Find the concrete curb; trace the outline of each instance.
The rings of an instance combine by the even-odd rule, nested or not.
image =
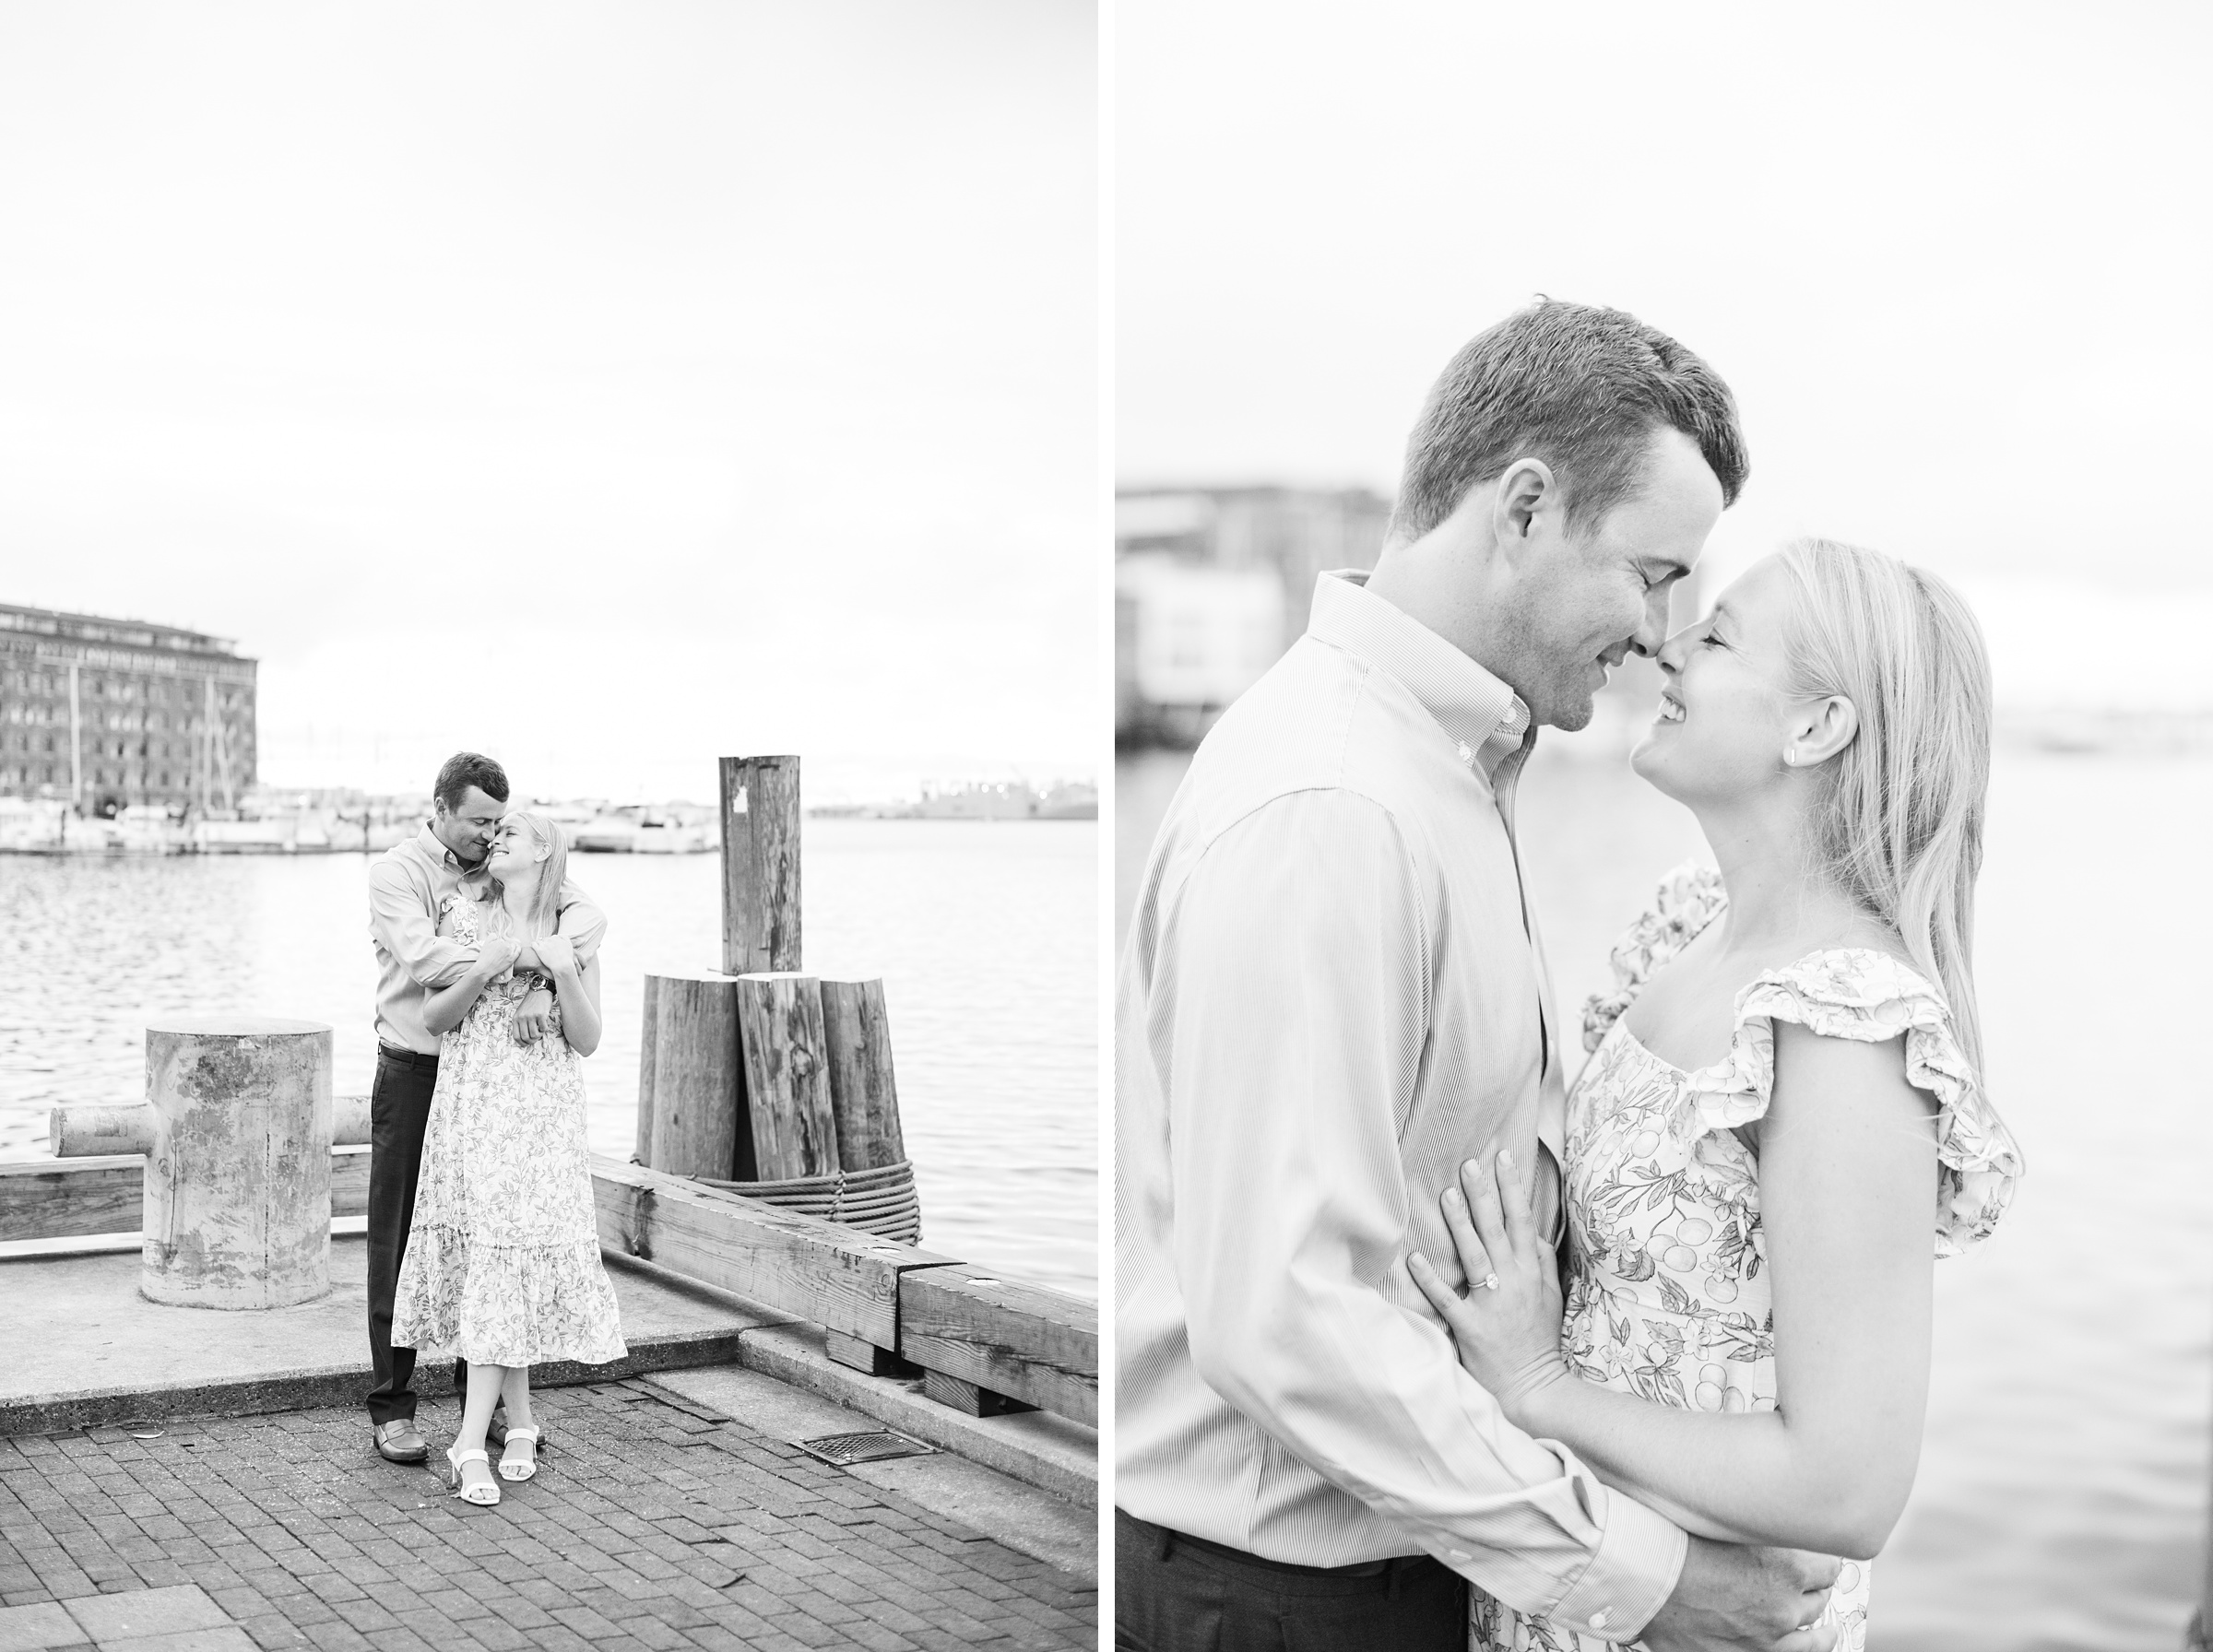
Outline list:
[[[741,1351],[731,1362],[828,1399],[900,1432],[1080,1505],[1097,1506],[1097,1432],[1089,1426],[1040,1410],[984,1419],[971,1417],[923,1397],[919,1380],[872,1376],[830,1360],[822,1328],[779,1316],[751,1301],[635,1258],[609,1255],[609,1265],[636,1270],[669,1289],[697,1296],[768,1323],[737,1333]]]
[[[726,1321],[634,1335],[626,1358],[600,1367],[552,1362],[532,1368],[533,1386],[546,1387],[619,1381],[665,1371],[733,1367],[759,1373],[1079,1506],[1097,1507],[1097,1431],[1046,1411],[1032,1411],[986,1419],[971,1417],[923,1397],[918,1380],[868,1375],[829,1359],[823,1329],[651,1263],[609,1253],[605,1259],[612,1269],[635,1273],[657,1289],[716,1310],[676,1316]],[[361,1405],[374,1377],[365,1358],[240,1375],[16,1394],[0,1399],[0,1436],[41,1434],[192,1417],[243,1415]],[[426,1400],[450,1398],[450,1363],[436,1359],[419,1370],[416,1391]]]
[[[128,1386],[52,1395],[35,1395],[0,1403],[0,1437],[53,1433],[194,1416],[237,1415],[361,1404],[374,1378],[368,1361],[270,1374],[239,1380]],[[532,1368],[531,1385],[545,1387],[617,1381],[655,1372],[741,1362],[747,1328],[726,1328],[648,1337],[632,1343],[624,1359],[598,1366],[554,1361]],[[451,1395],[450,1367],[441,1371],[425,1370],[416,1384],[422,1398],[446,1398]]]

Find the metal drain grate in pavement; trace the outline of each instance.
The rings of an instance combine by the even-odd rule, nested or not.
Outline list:
[[[936,1453],[936,1448],[891,1431],[882,1430],[823,1436],[797,1442],[799,1448],[832,1465],[842,1467],[860,1463]]]

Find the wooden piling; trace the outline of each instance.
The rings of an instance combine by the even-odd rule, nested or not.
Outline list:
[[[331,1028],[319,1023],[246,1017],[179,1018],[148,1027],[147,1086],[156,1130],[144,1177],[142,1293],[154,1302],[225,1309],[273,1309],[310,1300],[328,1292],[333,1044]]]
[[[750,1125],[755,1161],[755,1179],[766,1181],[832,1174],[840,1168],[826,1051],[822,997],[816,979],[787,971],[742,974],[737,982],[738,1020],[743,1051]]]
[[[654,1100],[658,976],[648,973],[644,976],[640,1041],[641,1054],[636,1108],[636,1146],[633,1162],[644,1167],[653,1163],[655,1105]]]
[[[830,1091],[840,1167],[847,1171],[875,1170],[898,1164],[905,1161],[893,1066],[892,1048],[882,981],[822,978],[820,982]]]
[[[801,815],[799,759],[796,755],[720,759],[723,895],[723,971],[729,974],[800,969],[800,874]]]
[[[744,1129],[737,983],[728,976],[665,974],[646,977],[647,1000],[653,1009],[652,1029],[642,1042],[648,1054],[642,1057],[640,1139],[647,1145],[649,1167],[674,1174],[728,1177],[738,1163]]]

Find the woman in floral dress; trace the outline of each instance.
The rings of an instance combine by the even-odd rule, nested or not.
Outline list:
[[[596,1049],[601,1032],[598,960],[579,966],[566,940],[554,933],[557,898],[565,876],[565,844],[558,825],[536,814],[507,814],[490,853],[484,899],[464,891],[450,899],[439,930],[480,950],[470,974],[429,999],[425,1023],[444,1039],[409,1235],[396,1286],[392,1338],[396,1345],[433,1346],[466,1359],[471,1376],[457,1439],[447,1453],[450,1476],[464,1500],[489,1505],[501,1500],[485,1449],[491,1410],[503,1398],[509,1424],[499,1475],[512,1481],[531,1477],[539,1433],[531,1413],[527,1367],[552,1359],[603,1364],[625,1354],[614,1294],[599,1257],[586,1139],[581,1057]],[[515,1011],[528,988],[509,968],[526,938],[555,979],[558,1035],[522,1044],[514,1035]]]
[[[1712,616],[1664,646],[1662,713],[1631,760],[1639,774],[1695,810],[1720,867],[1677,871],[1613,955],[1616,985],[1586,1010],[1588,1062],[1568,1101],[1565,1180],[1569,1242],[1565,1314],[1552,1256],[1534,1238],[1528,1166],[1470,1162],[1444,1206],[1471,1287],[1462,1298],[1420,1257],[1412,1271],[1451,1326],[1465,1364],[1521,1428],[1576,1451],[1605,1480],[1703,1537],[1815,1551],[1845,1561],[1829,1599],[1808,1597],[1806,1625],[1831,1624],[1838,1647],[1864,1648],[1871,1568],[1911,1491],[1926,1401],[1934,1258],[1967,1251],[1991,1233],[2024,1166],[2018,1148],[1983,1093],[1969,948],[1988,765],[1989,672],[1972,615],[1943,584],[1887,556],[1810,540],[1763,560],[1723,594]],[[1609,1645],[1577,1624],[1525,1616],[1476,1591],[1471,1644],[1481,1652],[1592,1652]]]

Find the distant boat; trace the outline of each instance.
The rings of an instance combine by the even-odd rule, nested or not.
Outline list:
[[[1098,798],[1096,785],[1079,783],[1054,786],[1039,799],[1035,818],[1042,820],[1097,820],[1098,816]]]
[[[719,849],[719,841],[711,820],[685,819],[686,812],[635,805],[609,810],[586,823],[570,827],[571,846],[582,853],[692,854]]]
[[[665,820],[647,819],[637,823],[633,844],[634,852],[644,854],[685,854],[699,853],[720,845],[708,844],[705,827]]]
[[[617,815],[607,815],[577,827],[571,833],[571,847],[582,853],[630,853],[635,851],[638,828],[636,820]]]

